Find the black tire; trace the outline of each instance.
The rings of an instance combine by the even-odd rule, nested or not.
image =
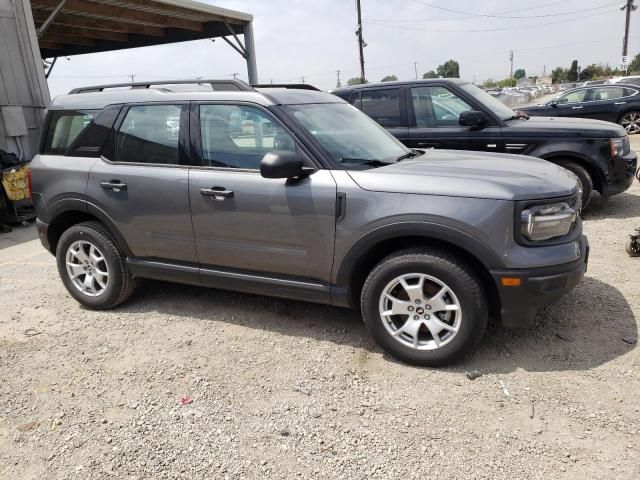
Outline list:
[[[625,244],[625,249],[628,255],[632,257],[640,257],[640,238],[636,237],[629,236]]]
[[[135,289],[135,280],[126,268],[125,257],[120,251],[114,239],[104,225],[98,222],[85,222],[73,226],[63,232],[57,244],[56,255],[58,271],[63,283],[70,294],[80,303],[92,309],[102,310],[112,308],[127,300]],[[78,241],[89,242],[97,247],[103,256],[109,276],[106,286],[98,296],[89,296],[78,289],[73,283],[67,269],[67,254],[69,247]]]
[[[576,175],[581,183],[582,191],[582,205],[584,210],[589,205],[594,189],[592,177],[583,166],[576,162],[571,160],[558,160],[554,163],[570,171]]]
[[[379,345],[387,352],[399,360],[412,365],[436,367],[453,363],[471,352],[482,338],[488,321],[488,308],[486,295],[472,269],[446,251],[430,251],[422,249],[412,249],[397,252],[381,261],[371,272],[365,282],[361,296],[361,306],[363,318],[367,329]],[[405,345],[389,332],[379,311],[381,296],[386,286],[399,276],[412,273],[425,274],[435,278],[447,285],[454,293],[460,305],[461,318],[458,331],[449,342],[438,348],[431,350],[421,350]]]
[[[627,111],[620,116],[617,123],[622,126],[626,130],[629,135],[640,133],[640,111]]]

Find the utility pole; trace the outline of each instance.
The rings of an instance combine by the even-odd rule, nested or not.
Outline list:
[[[416,81],[418,79],[417,62],[414,62],[415,77]]]
[[[308,77],[304,76],[301,76],[300,79],[302,84],[305,84],[305,79]]]
[[[365,44],[362,34],[361,6],[360,0],[356,0],[357,8],[357,29],[356,34],[358,38],[359,50],[360,63],[361,75],[361,83],[364,84],[365,82],[364,54],[363,51]]]
[[[131,74],[130,76],[132,84],[133,83],[135,83],[135,76],[136,76],[135,74]]]
[[[234,80],[237,79],[237,78],[239,74],[240,73],[232,73],[233,78]]]
[[[546,65],[543,65],[543,76],[546,76]]]
[[[509,57],[510,63],[510,79],[514,78],[513,77],[513,52],[511,49]]]
[[[474,74],[473,77],[473,83],[475,86],[476,82],[476,74]]]
[[[340,88],[342,85],[341,86],[340,75],[340,70],[336,70],[337,76],[337,81],[336,88]]]
[[[623,42],[623,46],[622,57],[626,58],[628,54],[628,42],[629,34],[630,18],[631,12],[637,10],[638,6],[634,5],[634,0],[627,0],[625,5],[620,10],[626,10],[625,29],[625,34]]]

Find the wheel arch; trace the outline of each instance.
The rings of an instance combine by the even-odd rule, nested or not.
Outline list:
[[[605,185],[605,181],[599,168],[591,162],[588,156],[572,151],[558,151],[545,154],[540,157],[555,164],[559,160],[564,160],[576,162],[585,169],[592,179],[594,189],[602,194]]]
[[[373,232],[363,237],[350,247],[339,266],[332,295],[334,304],[350,307],[358,307],[362,288],[369,273],[379,262],[392,253],[408,248],[422,247],[426,250],[443,250],[454,255],[470,267],[478,278],[487,296],[492,316],[499,315],[501,310],[498,289],[488,269],[501,265],[500,258],[485,245],[471,236],[452,228],[427,224],[406,224],[401,226],[393,226]]]

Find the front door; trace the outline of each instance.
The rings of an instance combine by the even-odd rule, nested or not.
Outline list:
[[[582,89],[574,90],[566,93],[559,97],[553,105],[553,109],[550,113],[550,116],[583,117],[587,113],[588,107],[585,100],[590,89],[584,88]]]
[[[134,256],[189,262],[197,262],[189,208],[188,183],[188,171],[180,165],[183,152],[180,139],[188,118],[188,105],[155,104],[151,105],[135,105],[128,108],[105,148],[103,159],[96,161],[89,174],[87,196],[91,201],[91,208],[96,208],[110,219],[126,241]]]
[[[415,120],[409,130],[409,141],[404,143],[413,148],[437,148],[499,152],[503,150],[500,126],[491,123],[480,129],[473,129],[459,125],[460,114],[464,111],[471,110],[475,108],[454,92],[443,86],[421,86],[410,88],[410,100]]]
[[[321,169],[303,179],[267,179],[260,176],[259,168],[262,157],[271,149],[301,151],[293,137],[267,110],[250,105],[202,104],[192,109],[192,147],[202,159],[203,167],[191,169],[189,182],[192,219],[198,258],[202,265],[270,275],[311,279],[326,283],[330,281],[334,243],[337,187],[330,171]]]

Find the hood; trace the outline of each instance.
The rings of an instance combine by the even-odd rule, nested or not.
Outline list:
[[[576,137],[589,138],[600,137],[604,138],[619,137],[628,135],[624,128],[614,123],[599,120],[583,118],[538,116],[539,115],[550,115],[552,107],[541,107],[520,108],[518,110],[532,116],[527,120],[514,120],[508,122],[507,133],[512,130],[519,133],[523,133],[529,130],[537,135],[544,134],[554,137]]]
[[[417,194],[507,200],[524,200],[550,198],[571,195],[577,191],[576,177],[569,171],[544,160],[526,156],[452,150],[428,150],[424,155],[379,168],[348,172],[355,182],[365,190],[394,193]]]

